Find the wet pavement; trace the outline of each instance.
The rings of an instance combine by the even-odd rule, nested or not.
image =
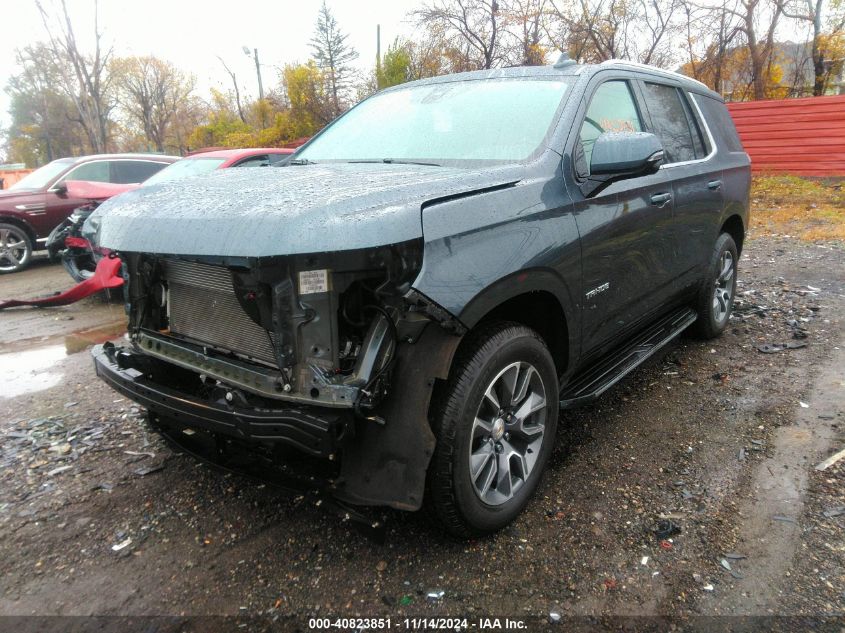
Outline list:
[[[76,305],[50,310],[15,309],[0,315],[0,614],[219,614],[273,617],[299,616],[506,615],[547,619],[551,612],[572,616],[759,614],[843,615],[845,596],[843,535],[842,462],[821,473],[813,466],[843,446],[845,418],[845,260],[842,247],[761,238],[750,240],[740,265],[739,305],[729,330],[715,342],[683,338],[592,405],[565,415],[549,471],[527,512],[510,527],[490,538],[460,544],[444,536],[425,514],[371,511],[387,519],[387,543],[378,545],[302,498],[291,498],[253,480],[214,471],[170,450],[143,422],[143,411],[95,379],[88,346],[122,334],[123,305],[93,298]],[[0,296],[47,294],[70,285],[62,268],[43,264],[19,275],[0,277]],[[778,345],[781,351],[761,353],[764,345]],[[680,531],[660,532],[668,520]]]

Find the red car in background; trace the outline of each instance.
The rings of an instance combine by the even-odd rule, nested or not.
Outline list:
[[[237,167],[258,167],[275,165],[294,152],[294,149],[280,148],[246,148],[242,149],[224,149],[199,152],[191,154],[162,170],[144,183],[146,185],[170,181],[201,174],[218,169]]]

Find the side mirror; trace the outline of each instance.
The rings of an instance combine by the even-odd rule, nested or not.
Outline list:
[[[656,173],[664,160],[664,152],[661,142],[654,134],[639,132],[602,133],[595,141],[591,152],[590,175],[580,186],[582,193],[585,197],[592,197],[614,182]]]
[[[68,190],[67,184],[64,182],[60,182],[51,187],[50,191],[60,196],[64,196],[67,194]]]

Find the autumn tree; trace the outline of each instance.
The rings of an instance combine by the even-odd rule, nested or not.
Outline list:
[[[767,83],[770,79],[777,26],[783,11],[781,0],[739,0],[735,7],[725,7],[726,11],[738,18],[737,30],[742,34],[744,47],[747,51],[750,70],[750,83],[753,99],[764,99],[767,95]]]
[[[811,57],[814,78],[813,85],[813,96],[820,96],[825,94],[830,76],[834,67],[842,68],[842,56],[836,57],[838,41],[845,37],[845,4],[841,0],[832,2],[829,15],[825,16],[825,0],[785,0],[783,7],[783,16],[808,24],[811,35],[810,39]]]
[[[233,105],[231,95],[216,89],[211,89],[211,101],[207,106],[206,123],[197,127],[193,131],[188,138],[188,144],[191,149],[198,149],[203,147],[226,146],[232,146],[232,137],[239,134],[252,133],[252,128],[241,119],[236,109]]]
[[[81,126],[74,121],[77,113],[74,103],[57,87],[59,70],[52,62],[52,55],[45,44],[32,44],[17,51],[15,56],[20,71],[10,79],[5,89],[10,98],[9,113],[11,120],[7,133],[8,159],[34,166],[40,165],[58,158],[84,152],[87,148],[87,138]]]
[[[596,63],[612,59],[624,59],[664,67],[673,65],[676,60],[674,41],[681,31],[680,10],[680,0],[577,0],[571,4],[556,0],[549,0],[552,15],[557,26],[552,32],[558,34],[555,40],[559,48],[566,50],[572,58],[582,62]]]
[[[466,65],[473,69],[489,69],[500,64],[503,54],[499,38],[501,19],[498,0],[433,0],[412,13],[420,26],[437,31],[447,40],[455,43],[450,52],[461,54]]]
[[[328,84],[332,109],[331,114],[332,118],[338,116],[345,108],[345,102],[350,80],[353,70],[349,64],[358,58],[358,52],[347,42],[348,34],[342,33],[335,18],[324,0],[319,12],[314,34],[310,42],[317,66],[321,69]]]
[[[141,129],[144,135],[160,153],[164,151],[172,123],[180,107],[191,94],[195,85],[195,78],[180,70],[170,63],[152,56],[120,58],[114,61],[111,71],[115,74],[120,104],[126,113]]]
[[[545,24],[548,18],[547,0],[510,0],[505,13],[503,24],[503,30],[510,36],[509,40],[513,42],[514,51],[510,54],[510,58],[515,60],[521,65],[531,66],[544,64],[546,52],[549,47],[546,41],[547,28]]]
[[[402,42],[397,38],[389,48],[377,66],[376,72],[377,88],[382,89],[400,84],[411,80],[411,52],[410,47],[407,42]]]
[[[109,66],[112,50],[103,46],[98,17],[97,0],[94,0],[93,49],[90,53],[83,50],[78,40],[65,0],[51,0],[50,4],[46,4],[47,0],[35,0],[48,40],[49,61],[57,70],[58,86],[64,95],[72,101],[76,110],[76,120],[84,129],[92,151],[96,153],[106,152],[108,144],[110,115],[116,104]]]

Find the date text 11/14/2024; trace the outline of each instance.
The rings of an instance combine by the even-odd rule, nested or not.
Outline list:
[[[524,620],[507,618],[483,617],[472,620],[465,618],[433,617],[407,617],[398,619],[384,618],[310,618],[308,624],[309,630],[389,630],[393,629],[420,630],[447,630],[451,631],[462,630],[527,630],[527,624]]]

